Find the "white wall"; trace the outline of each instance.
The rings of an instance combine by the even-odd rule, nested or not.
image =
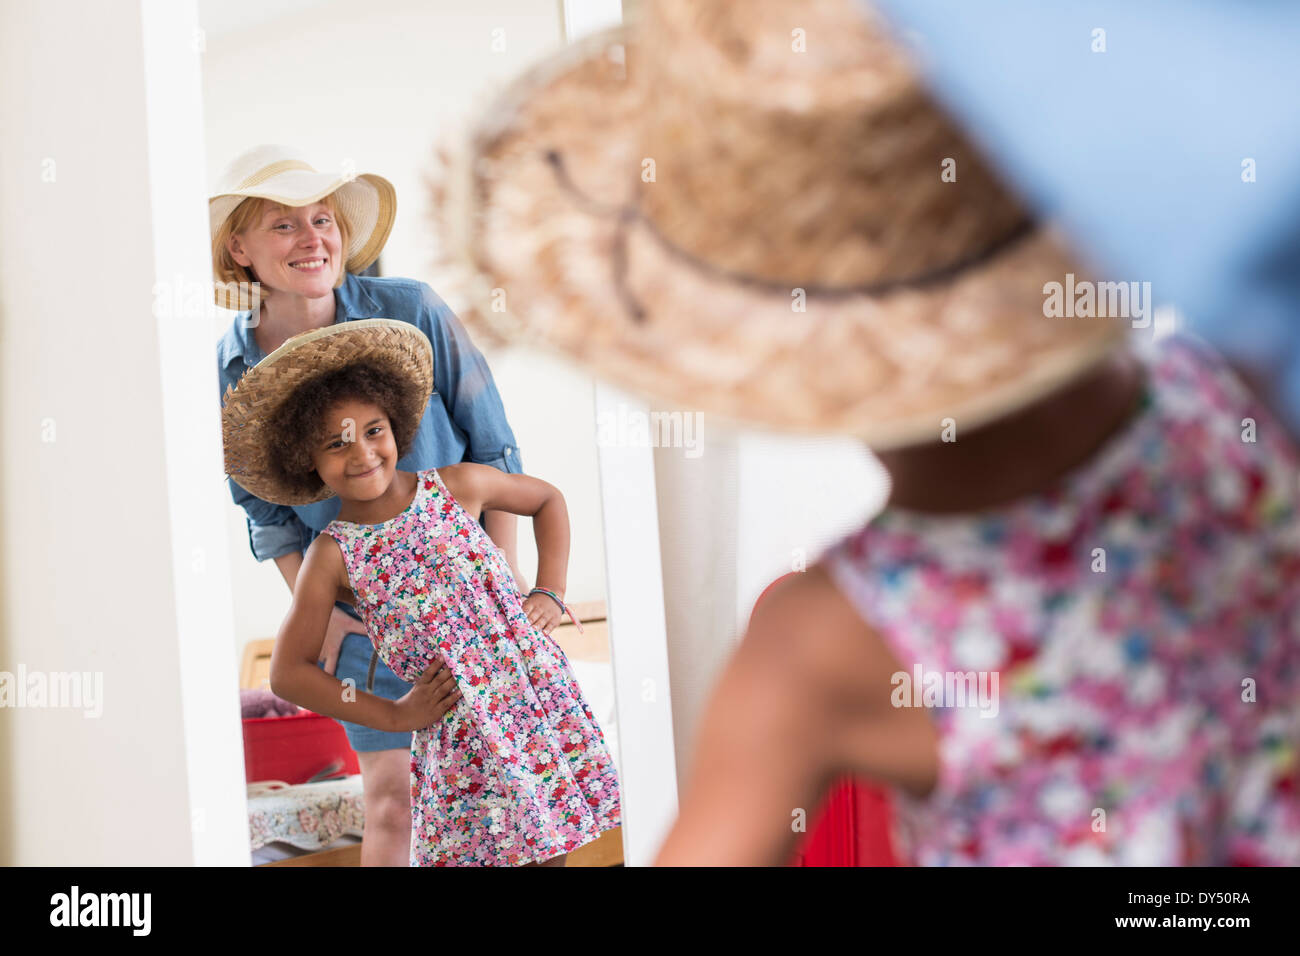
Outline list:
[[[832,437],[795,436],[756,429],[731,429],[718,424],[706,414],[701,417],[702,441],[696,458],[675,447],[655,449],[668,646],[679,787],[685,785],[699,723],[713,686],[742,635],[754,602],[769,583],[800,565],[807,566],[837,537],[857,528],[881,507],[887,492],[887,478],[876,460],[856,441]]]
[[[395,183],[399,213],[380,262],[384,274],[426,280],[456,308],[459,304],[433,269],[435,232],[429,220],[424,175],[437,142],[533,60],[561,46],[560,4],[546,0],[487,0],[469,5],[451,0],[260,0],[256,3],[202,0],[199,11],[207,32],[203,72],[208,167],[214,178],[237,153],[260,142],[286,143],[305,150],[319,169],[339,169],[348,161],[356,172],[373,171]],[[562,362],[542,355],[484,347],[528,472],[555,484],[566,496],[572,528],[568,597],[575,601],[605,600],[604,558],[590,378]],[[231,503],[227,513],[236,607],[236,643],[273,636],[287,607],[288,591],[271,561],[259,566],[249,552],[243,511]],[[519,520],[520,566],[531,581],[536,571],[536,549],[529,520]],[[213,338],[227,328],[231,313],[223,313]],[[496,37],[504,37],[504,51],[491,49]]]
[[[202,156],[194,4],[180,0],[86,3],[15,0],[0,7],[0,331],[0,431],[5,437],[0,476],[0,669],[26,688],[33,674],[76,680],[81,707],[57,699],[0,710],[0,864],[85,866],[248,862],[246,831],[228,580],[219,489],[209,478],[220,467],[219,420],[212,400],[208,312],[155,311],[155,282],[210,282],[203,241]]]

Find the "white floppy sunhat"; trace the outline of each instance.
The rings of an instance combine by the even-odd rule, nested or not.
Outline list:
[[[292,207],[311,205],[332,193],[349,225],[351,234],[344,270],[358,274],[375,261],[389,236],[396,214],[395,189],[388,180],[373,174],[330,173],[317,171],[298,151],[282,145],[260,145],[249,150],[234,159],[220,177],[209,199],[210,239],[215,239],[223,223],[246,198],[257,197]],[[215,292],[217,305],[227,307],[223,285],[217,282]]]

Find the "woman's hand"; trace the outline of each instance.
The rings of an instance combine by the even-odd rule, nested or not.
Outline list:
[[[522,607],[531,625],[542,630],[544,634],[549,635],[554,626],[559,623],[562,617],[562,613],[557,603],[548,595],[541,593],[536,593],[524,600]]]
[[[364,633],[366,627],[337,606],[332,609],[327,625],[325,638],[322,644],[319,658],[324,664],[324,671],[332,676],[335,674],[342,643],[348,633]]]
[[[435,658],[417,680],[411,691],[394,702],[394,711],[397,723],[393,732],[402,732],[422,730],[435,724],[461,699],[461,692],[451,672],[441,660]]]

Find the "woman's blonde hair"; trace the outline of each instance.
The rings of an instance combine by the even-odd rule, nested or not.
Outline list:
[[[250,268],[242,266],[235,261],[228,248],[228,241],[231,236],[240,234],[259,221],[267,206],[285,207],[281,204],[258,197],[249,197],[241,202],[225,220],[212,240],[212,253],[215,282],[229,290],[250,288],[258,281]],[[345,280],[351,228],[332,192],[319,199],[328,208],[339,229],[341,254],[344,260],[333,288],[340,288]],[[274,290],[258,285],[260,300],[267,300]],[[239,309],[245,310],[254,306],[242,295],[238,295]],[[229,301],[234,302],[237,297],[232,295]]]

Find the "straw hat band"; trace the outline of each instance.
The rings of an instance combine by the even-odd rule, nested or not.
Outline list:
[[[315,173],[316,171],[307,163],[294,160],[283,160],[269,165],[256,172],[235,186],[234,191],[252,188],[283,172],[291,170],[300,170]]]
[[[845,23],[841,3],[804,3],[793,16],[785,0],[747,3],[742,32],[734,15],[695,0],[673,0],[646,5],[636,42],[627,46],[627,72],[640,96],[639,156],[654,163],[654,181],[639,183],[638,206],[672,244],[732,275],[764,275],[780,284],[854,288],[944,269],[997,245],[1022,226],[1027,216],[942,112],[933,108],[910,68],[866,23]],[[804,29],[811,52],[800,52],[790,38],[794,27]]]
[[[922,289],[953,278],[965,271],[981,265],[1035,233],[1038,225],[1029,217],[991,245],[972,252],[964,258],[923,272],[851,286],[824,286],[804,281],[787,282],[725,269],[698,257],[676,245],[660,231],[654,221],[630,203],[620,206],[604,204],[583,193],[568,174],[563,156],[552,150],[545,157],[554,169],[557,183],[593,215],[608,217],[617,220],[614,249],[610,261],[613,271],[613,280],[628,312],[637,322],[644,318],[645,312],[626,285],[627,248],[627,230],[638,226],[643,227],[669,252],[694,268],[706,271],[716,277],[778,294],[788,295],[793,288],[799,288],[808,296],[842,297],[858,295],[879,296],[907,288]]]

